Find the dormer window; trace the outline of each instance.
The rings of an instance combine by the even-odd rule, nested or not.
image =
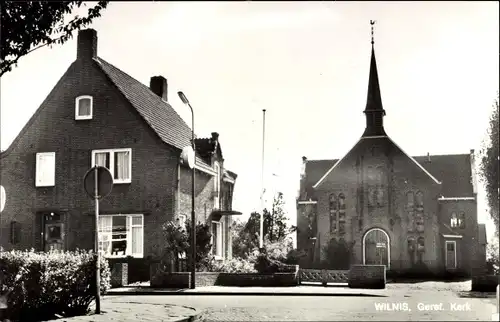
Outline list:
[[[93,114],[93,97],[88,95],[84,95],[76,98],[75,103],[75,119],[78,120],[85,120],[92,119]]]

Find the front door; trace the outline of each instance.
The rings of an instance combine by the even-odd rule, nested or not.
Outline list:
[[[57,250],[64,250],[65,235],[64,230],[63,216],[61,214],[53,213],[44,214],[43,222],[44,240],[44,251]]]
[[[446,241],[446,253],[445,257],[446,263],[446,269],[448,270],[452,270],[456,269],[456,242],[454,241]]]
[[[386,265],[387,268],[389,268],[390,248],[390,242],[387,234],[382,229],[376,228],[371,230],[366,233],[363,240],[364,256],[364,264],[369,265]]]

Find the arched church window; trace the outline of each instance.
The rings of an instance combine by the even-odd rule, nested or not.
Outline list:
[[[374,181],[376,179],[375,174],[374,168],[372,166],[368,166],[367,169],[367,177],[369,181]]]
[[[416,206],[419,207],[423,207],[423,202],[424,204],[423,197],[423,192],[419,191],[416,194]]]
[[[407,192],[407,206],[409,207],[413,207],[414,205],[414,193],[412,191],[408,191],[410,192]]]
[[[409,252],[413,252],[415,249],[415,241],[413,237],[408,237],[407,242],[407,248]]]
[[[331,233],[335,233],[337,230],[337,216],[338,202],[337,198],[335,194],[331,194],[330,197],[330,215],[329,213],[330,221],[330,231]]]
[[[413,232],[415,229],[415,222],[414,213],[413,211],[409,211],[408,214],[408,230],[409,232]]]
[[[460,212],[458,218],[458,226],[460,229],[464,229],[465,227],[465,214],[464,212]]]
[[[420,252],[424,252],[425,250],[425,242],[424,237],[419,237],[417,241],[417,250]]]
[[[457,228],[458,226],[458,218],[456,212],[452,212],[451,215],[451,219],[450,224],[452,228]]]
[[[338,224],[338,229],[340,234],[344,234],[345,232],[346,211],[345,196],[343,193],[340,193],[338,198],[339,202],[339,206],[338,219],[339,223]]]
[[[383,207],[385,203],[385,193],[386,185],[384,172],[384,168],[382,167],[377,167],[377,182],[378,182],[376,194],[377,202],[378,207]]]

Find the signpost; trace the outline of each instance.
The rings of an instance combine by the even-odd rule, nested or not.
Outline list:
[[[84,178],[84,188],[89,197],[95,201],[95,251],[97,256],[96,267],[96,314],[100,314],[100,264],[99,241],[99,200],[102,199],[111,192],[113,185],[113,178],[110,172],[107,168],[100,166],[95,166],[88,170]]]

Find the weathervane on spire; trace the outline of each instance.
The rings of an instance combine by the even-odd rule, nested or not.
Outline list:
[[[370,20],[371,30],[371,43],[373,46],[374,42],[374,25],[376,21],[374,20]]]

